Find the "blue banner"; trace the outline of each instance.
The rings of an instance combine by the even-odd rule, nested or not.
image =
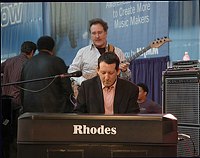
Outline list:
[[[108,2],[102,5],[102,15],[103,19],[108,22],[109,26],[108,34],[109,36],[108,41],[112,42],[115,45],[121,48],[124,52],[127,58],[132,55],[144,48],[148,46],[152,42],[158,38],[168,37],[168,2],[159,2],[137,1],[127,1],[123,2]],[[155,57],[168,56],[168,44],[166,44],[159,48],[160,49],[155,48],[149,50],[140,56],[139,58],[146,58]]]
[[[64,59],[66,64],[70,65],[78,50],[82,47],[87,45],[91,42],[89,37],[88,26],[88,21],[94,18],[102,18],[107,22],[109,27],[108,32],[108,42],[122,49],[126,56],[129,57],[147,46],[156,39],[166,36],[168,37],[168,2],[129,1],[122,2],[106,2],[96,3],[97,2],[90,3],[56,2],[20,3],[1,3],[1,36],[2,40],[1,53],[1,59],[5,59],[9,57],[17,55],[19,52],[21,43],[26,40],[30,40],[34,42],[42,35],[51,35],[56,41],[57,51],[57,55]],[[159,48],[150,49],[139,57],[140,58],[160,57],[168,55],[168,43]]]
[[[15,56],[20,52],[21,45],[24,41],[29,40],[35,42],[37,41],[38,37],[42,35],[43,33],[43,29],[42,8],[42,3],[1,3],[1,60],[5,60],[5,59],[10,57]]]
[[[51,30],[52,36],[56,38],[57,44],[57,55],[64,59],[67,65],[70,65],[76,54],[78,50],[82,47],[87,45],[91,42],[89,38],[88,25],[88,21],[94,18],[102,18],[107,22],[109,27],[108,32],[108,42],[121,48],[127,57],[129,57],[144,48],[148,46],[152,42],[158,38],[168,37],[168,2],[128,1],[122,2],[86,3],[55,3],[51,3],[50,11],[52,15],[48,21],[50,21]],[[150,49],[146,52],[139,57],[141,58],[145,58],[167,56],[168,54],[168,44],[161,46],[163,47]]]

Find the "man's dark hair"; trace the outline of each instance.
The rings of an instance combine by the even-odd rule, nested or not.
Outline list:
[[[146,84],[142,83],[138,83],[137,86],[141,87],[145,92],[147,92],[148,95],[148,90],[149,92],[148,87]]]
[[[105,32],[107,32],[108,28],[108,26],[107,22],[104,21],[100,18],[96,18],[89,21],[89,32],[91,32],[90,28],[91,28],[92,25],[97,24],[101,24],[102,25]]]
[[[22,43],[21,48],[21,52],[23,53],[30,54],[33,50],[35,52],[37,48],[36,44],[34,42],[30,41],[26,41]]]
[[[39,38],[37,42],[37,46],[38,50],[39,51],[43,49],[47,50],[52,51],[55,45],[55,42],[52,37],[48,36],[43,36]]]
[[[103,62],[107,63],[108,64],[114,64],[115,62],[116,66],[115,69],[118,70],[119,68],[120,61],[119,58],[115,53],[111,52],[105,52],[107,53],[103,53],[98,59],[98,68],[100,68],[100,63]]]

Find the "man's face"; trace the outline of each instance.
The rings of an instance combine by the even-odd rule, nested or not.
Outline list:
[[[104,48],[106,46],[107,38],[107,32],[105,32],[102,25],[100,24],[94,24],[96,25],[92,25],[90,28],[91,34],[91,39],[96,47],[99,48]]]
[[[142,100],[146,98],[147,92],[146,92],[141,88],[143,87],[138,86],[139,90],[138,100]]]
[[[101,62],[99,66],[99,69],[97,69],[97,72],[100,78],[100,79],[104,86],[109,87],[114,84],[114,82],[116,81],[118,74],[119,76],[120,71],[119,69],[117,70],[115,69],[116,65],[115,63],[113,64],[108,64],[104,62]]]

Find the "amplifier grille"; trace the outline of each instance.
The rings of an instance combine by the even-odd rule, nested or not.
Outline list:
[[[199,117],[200,115],[199,109],[200,91],[200,86],[199,81],[197,77],[175,77],[171,78],[165,78],[165,102],[164,100],[165,108],[165,113],[170,113],[177,117],[178,121],[178,124],[184,124],[199,125],[200,123]]]
[[[163,94],[162,92],[164,112],[166,113],[170,113],[177,117],[178,125],[178,133],[188,134],[192,138],[186,138],[182,141],[178,141],[177,148],[177,156],[180,157],[194,157],[200,154],[200,141],[199,143],[200,138],[200,84],[200,71],[166,71],[163,75]],[[194,153],[194,145],[196,150],[195,156]]]

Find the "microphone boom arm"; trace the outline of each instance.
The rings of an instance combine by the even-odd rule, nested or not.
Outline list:
[[[45,80],[58,78],[58,77],[62,78],[69,77],[79,77],[83,74],[82,73],[81,71],[77,71],[72,73],[66,74],[68,73],[53,76],[41,78],[34,79],[22,81],[19,81],[11,83],[2,84],[1,87],[6,86],[15,85],[20,84],[33,82]]]
[[[53,76],[41,78],[28,80],[23,81],[19,81],[11,83],[2,84],[1,87],[6,86],[15,85],[20,84],[33,82],[45,80],[52,79],[59,77],[61,76],[59,75],[55,75],[57,76]]]

